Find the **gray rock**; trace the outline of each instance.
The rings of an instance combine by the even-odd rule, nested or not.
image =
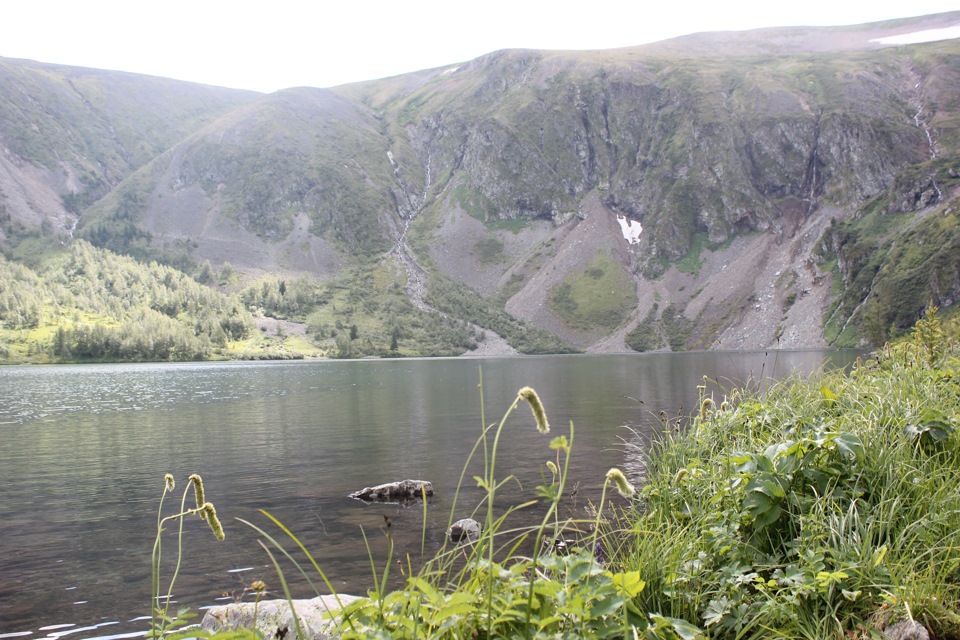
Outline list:
[[[913,620],[902,620],[888,627],[883,630],[884,637],[890,640],[930,640],[930,635],[923,625]]]
[[[464,518],[453,523],[447,532],[448,537],[451,542],[459,544],[469,544],[479,540],[481,533],[481,525],[475,520],[471,518]]]
[[[351,493],[349,497],[365,501],[409,501],[419,499],[424,495],[433,496],[433,488],[431,483],[427,481],[409,479],[365,488],[359,491]]]
[[[253,627],[256,614],[256,629],[262,633],[264,638],[291,640],[296,640],[296,625],[293,619],[288,601],[279,599],[250,603],[238,603],[214,607],[207,611],[201,623],[201,629],[213,633],[221,631]],[[339,637],[338,627],[339,619],[327,617],[328,612],[334,612],[360,598],[352,595],[324,595],[311,599],[293,600],[294,608],[298,617],[304,640],[331,640]]]

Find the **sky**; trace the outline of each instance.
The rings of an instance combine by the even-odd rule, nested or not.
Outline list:
[[[0,57],[24,58],[45,62],[133,72],[221,86],[268,92],[296,86],[328,87],[463,62],[502,48],[565,49],[600,49],[637,45],[702,31],[737,30],[778,26],[844,25],[958,10],[958,0],[814,0],[786,1],[584,0],[443,0],[228,0],[28,0],[4,3],[0,39]]]

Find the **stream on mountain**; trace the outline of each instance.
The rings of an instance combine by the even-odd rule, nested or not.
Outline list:
[[[224,525],[226,540],[218,543],[200,518],[185,521],[183,564],[172,595],[177,604],[198,611],[239,598],[252,581],[262,579],[277,598],[281,587],[255,532],[237,518],[271,528],[259,509],[267,509],[302,540],[340,592],[362,594],[371,586],[370,563],[360,530],[367,534],[376,561],[385,558],[384,516],[389,517],[398,557],[420,557],[423,506],[364,504],[347,495],[366,486],[407,478],[431,480],[436,493],[427,506],[426,553],[441,546],[458,480],[481,429],[481,405],[488,423],[498,421],[521,387],[531,385],[542,398],[552,427],[551,436],[539,435],[528,407],[520,405],[505,425],[497,465],[497,477],[517,476],[498,492],[498,505],[517,504],[532,497],[551,452],[548,440],[575,427],[571,490],[564,504],[567,515],[583,514],[589,501],[597,502],[605,473],[612,466],[637,469],[622,443],[650,437],[660,428],[656,415],[662,409],[669,417],[692,413],[704,374],[724,386],[848,364],[859,354],[846,352],[771,351],[752,353],[708,352],[694,353],[395,360],[31,366],[0,367],[0,466],[6,477],[0,488],[0,638],[122,638],[142,635],[147,628],[150,599],[150,560],[165,472],[175,475],[177,490],[166,499],[164,513],[173,513],[191,473],[199,473]],[[482,471],[482,460],[469,467],[454,516],[467,517],[481,497],[470,477]],[[163,580],[169,580],[176,552],[175,526],[164,537]],[[540,516],[534,509],[511,517],[510,524],[525,524]],[[310,597],[306,585],[294,581],[295,597]],[[723,392],[714,381],[709,387],[720,401]]]

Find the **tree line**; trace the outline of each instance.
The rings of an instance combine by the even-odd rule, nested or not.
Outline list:
[[[73,243],[61,253],[48,259],[35,271],[0,257],[0,341],[6,343],[3,350],[9,356],[15,343],[29,341],[33,350],[41,349],[53,361],[101,360],[122,361],[151,360],[193,360],[210,358],[233,341],[244,339],[254,331],[254,319],[239,299],[202,285],[178,270],[155,262],[145,264],[80,241]]]

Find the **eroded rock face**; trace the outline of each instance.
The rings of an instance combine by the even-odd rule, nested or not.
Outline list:
[[[386,502],[399,501],[409,501],[420,499],[424,496],[433,496],[433,485],[428,481],[408,479],[364,488],[358,492],[351,493],[349,497],[369,502],[376,501]]]
[[[294,621],[288,601],[279,599],[252,603],[238,603],[215,607],[208,610],[201,623],[201,628],[212,633],[228,630],[254,627],[261,632],[264,638],[288,638],[292,640],[297,637],[297,626]],[[324,595],[311,599],[293,600],[294,609],[298,619],[303,638],[307,640],[327,640],[339,637],[339,618],[330,614],[360,598],[352,595]]]

